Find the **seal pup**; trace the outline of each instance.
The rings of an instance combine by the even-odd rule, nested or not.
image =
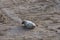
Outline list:
[[[21,22],[23,23],[21,24],[24,24],[24,28],[30,29],[34,29],[36,26],[36,24],[31,21],[27,20],[25,20]]]

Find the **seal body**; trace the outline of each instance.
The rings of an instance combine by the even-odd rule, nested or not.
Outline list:
[[[31,21],[25,20],[21,23],[24,24],[24,27],[30,29],[34,29],[36,25],[34,25],[36,24]]]

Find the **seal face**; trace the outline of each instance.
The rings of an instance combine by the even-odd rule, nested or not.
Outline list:
[[[34,25],[36,24],[31,21],[25,20],[21,23],[25,25],[23,26],[28,29],[34,29],[36,25]]]

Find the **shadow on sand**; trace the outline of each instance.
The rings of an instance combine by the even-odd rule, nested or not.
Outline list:
[[[21,26],[16,26],[18,27],[14,27],[7,31],[7,35],[13,35],[11,36],[16,35],[23,35],[27,32],[33,29],[28,29],[23,26],[19,27]]]

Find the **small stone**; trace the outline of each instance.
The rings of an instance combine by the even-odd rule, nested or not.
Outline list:
[[[60,29],[60,27],[56,28],[59,29]]]

